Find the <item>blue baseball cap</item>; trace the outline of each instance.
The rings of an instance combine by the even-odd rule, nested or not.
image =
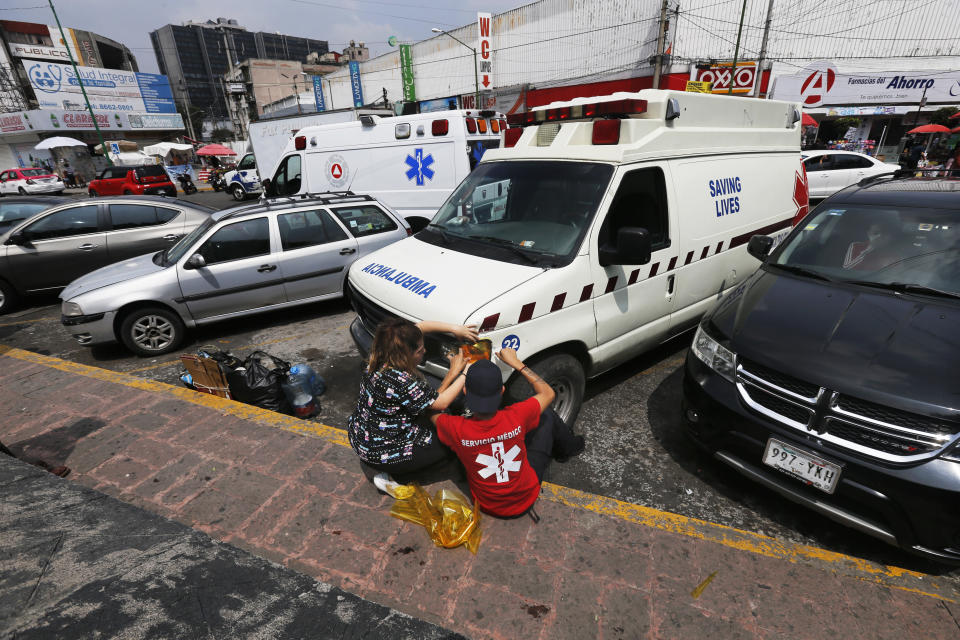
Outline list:
[[[466,405],[473,413],[480,414],[495,413],[499,408],[503,384],[501,370],[490,360],[482,359],[471,365],[467,372],[465,384],[466,394]]]

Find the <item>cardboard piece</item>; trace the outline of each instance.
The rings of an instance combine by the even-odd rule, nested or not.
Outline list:
[[[192,377],[195,390],[228,399],[232,399],[229,390],[229,386],[224,374],[215,360],[191,354],[184,354],[180,356],[183,365]]]

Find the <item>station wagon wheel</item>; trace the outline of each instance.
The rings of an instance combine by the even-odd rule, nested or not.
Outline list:
[[[4,314],[7,313],[13,309],[17,302],[18,298],[14,289],[6,282],[0,279],[0,314]]]
[[[176,314],[166,309],[158,307],[150,307],[134,310],[126,315],[121,325],[120,336],[124,344],[132,351],[142,356],[154,356],[168,353],[176,349],[181,342],[185,333],[184,324]]]
[[[534,359],[526,364],[531,369],[551,386],[557,395],[551,407],[565,423],[572,426],[578,415],[581,408],[585,391],[585,374],[582,366],[576,358],[567,354],[556,354],[540,359]],[[533,395],[533,388],[521,375],[513,375],[507,386],[505,396],[505,403],[510,404],[522,401]]]

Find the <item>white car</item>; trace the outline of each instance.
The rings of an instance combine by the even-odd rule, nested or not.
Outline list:
[[[59,177],[42,168],[16,168],[0,172],[0,195],[14,194],[27,195],[59,193],[63,192],[65,185]]]
[[[825,198],[867,177],[894,172],[900,169],[899,165],[881,162],[870,156],[861,153],[839,150],[819,150],[817,151],[806,151],[801,154],[808,177],[809,195],[811,199]]]

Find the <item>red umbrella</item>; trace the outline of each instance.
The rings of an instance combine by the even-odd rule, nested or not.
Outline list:
[[[802,126],[818,126],[818,123],[809,115],[803,112],[801,122]]]
[[[949,119],[953,119],[960,118],[960,112],[958,112],[949,117]]]
[[[952,133],[956,133],[960,132],[960,126],[950,129],[951,134]]]
[[[934,124],[927,124],[915,128],[907,132],[908,134],[925,133],[944,133],[951,132],[949,128],[942,125]]]
[[[199,156],[233,156],[237,155],[233,150],[223,145],[217,144],[209,144],[197,150],[196,154]]]

